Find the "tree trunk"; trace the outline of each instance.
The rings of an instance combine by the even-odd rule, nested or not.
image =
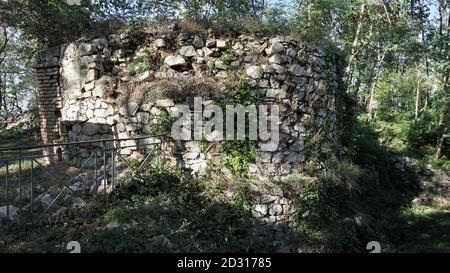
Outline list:
[[[368,105],[368,121],[371,122],[374,120],[374,115],[373,111],[374,107],[374,96],[376,87],[378,83],[379,75],[379,71],[381,70],[381,66],[383,61],[385,57],[386,52],[384,50],[383,53],[379,53],[376,66],[374,68],[374,76],[371,84],[370,91],[370,95]]]
[[[438,141],[436,151],[435,159],[437,160],[441,158],[442,154],[442,149],[445,141],[444,134],[448,134],[450,129],[448,125],[448,124],[450,120],[450,107],[447,107],[448,108],[447,112],[446,117],[444,115],[443,120],[444,124],[446,124],[442,132],[442,135]],[[445,103],[445,99],[444,98],[443,108],[445,108],[446,107]]]
[[[419,108],[420,100],[419,102],[420,98],[420,78],[418,78],[417,83],[416,91],[415,106],[415,119],[417,120],[419,116]]]
[[[437,143],[435,158],[436,160],[441,158],[442,154],[442,149],[445,141],[444,134],[448,134],[450,129],[450,108],[447,104],[446,95],[447,97],[450,91],[449,75],[450,71],[448,68],[443,71],[444,75],[443,84],[443,94],[441,100],[441,113],[439,123],[439,127],[443,126],[442,134]],[[439,20],[440,24],[439,29],[439,35],[444,38],[444,21],[445,7],[446,5],[443,0],[439,0]],[[448,36],[450,32],[450,14],[447,19],[447,26],[446,35]],[[444,53],[446,49],[445,45],[441,49]],[[447,107],[447,112],[445,115],[445,110]]]
[[[363,19],[363,17],[365,10],[365,3],[361,3],[361,5],[359,13],[359,17],[356,31],[351,47],[351,53],[350,53],[345,72],[345,74],[347,77],[347,84],[350,84],[349,80],[351,79],[351,74],[350,72],[352,68],[354,58],[355,58],[357,50],[356,49],[358,43],[359,37],[361,31]]]

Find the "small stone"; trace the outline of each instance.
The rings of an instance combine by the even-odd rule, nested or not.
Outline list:
[[[89,70],[86,76],[86,82],[90,82],[94,81],[98,79],[99,74],[98,70],[94,69],[89,69]]]
[[[283,207],[281,205],[277,204],[272,204],[269,209],[270,216],[271,215],[272,215],[276,216],[281,215],[283,211]]]
[[[290,152],[288,156],[288,162],[291,163],[297,163],[298,159],[298,154],[295,152]]]
[[[301,66],[297,64],[294,64],[290,66],[289,70],[293,75],[298,76],[305,76],[306,74],[305,70]]]
[[[260,203],[265,204],[273,202],[277,199],[276,198],[275,196],[265,194],[265,195],[260,196],[259,201]]]
[[[286,163],[281,165],[281,169],[282,175],[288,175],[291,171],[291,165],[290,165]]]
[[[115,222],[112,222],[108,223],[105,227],[105,229],[110,229],[119,228],[121,225],[119,223]]]
[[[61,207],[59,208],[51,215],[55,218],[59,218],[63,217],[66,213],[67,212],[67,208],[65,207]]]
[[[78,54],[80,57],[85,56],[91,55],[95,53],[96,51],[96,47],[91,44],[82,43],[78,48]]]
[[[211,48],[216,46],[216,40],[207,40],[206,45],[206,47]]]
[[[252,207],[252,214],[256,217],[263,217],[267,215],[268,211],[268,206],[264,204],[257,204]]]
[[[267,163],[271,161],[272,155],[272,153],[262,152],[258,152],[257,155],[257,159],[261,162]]]
[[[215,52],[213,51],[207,47],[203,47],[202,49],[203,53],[203,55],[208,57],[209,56],[213,54]]]
[[[144,124],[148,124],[149,122],[149,117],[150,117],[149,113],[144,112],[140,112],[136,114],[137,121]]]
[[[283,45],[281,43],[275,42],[277,43],[273,43],[268,49],[268,52],[267,52],[269,56],[271,56],[275,54],[283,54],[285,53],[285,49]]]
[[[179,52],[180,54],[181,55],[185,57],[189,57],[187,58],[193,57],[197,55],[197,53],[194,47],[192,46],[184,46],[182,47],[181,48]]]
[[[149,103],[145,103],[143,104],[142,104],[140,109],[143,111],[148,112],[150,111],[153,105],[154,104]]]
[[[126,54],[125,50],[121,49],[117,49],[119,50],[115,50],[113,53],[113,57],[116,58],[121,58],[125,56]]]
[[[272,163],[276,164],[281,162],[283,159],[283,153],[279,152],[275,153],[274,153],[272,157]]]
[[[166,57],[165,61],[163,62],[167,65],[171,67],[184,66],[186,65],[186,61],[182,56],[178,55],[176,56],[170,56]]]
[[[105,86],[102,84],[98,84],[100,85],[96,86],[92,92],[92,95],[96,97],[104,97],[105,93]]]
[[[197,36],[195,36],[193,42],[194,47],[197,49],[202,48],[204,45],[203,39],[201,37]]]
[[[153,239],[154,241],[160,244],[164,247],[170,249],[173,247],[173,243],[164,235],[154,236]]]
[[[193,160],[199,157],[201,155],[197,152],[187,152],[183,155],[183,159],[186,160]]]
[[[216,43],[216,47],[221,49],[225,49],[228,48],[228,44],[226,40],[217,40]]]
[[[104,179],[103,179],[100,184],[97,190],[97,193],[105,193],[105,190],[107,194],[110,194],[112,191],[112,185],[108,185],[106,180]],[[122,145],[122,141],[121,144],[121,146],[124,147],[128,147],[128,145]],[[134,144],[136,144],[135,142]],[[106,191],[105,189],[106,187]]]
[[[249,66],[251,67],[247,68],[246,74],[250,77],[254,79],[260,79],[262,77],[263,73],[263,69],[259,66]]]
[[[154,80],[154,71],[146,71],[144,72],[138,76],[139,83],[140,82],[150,82]]]
[[[44,193],[40,195],[33,201],[35,202],[39,202],[47,207],[50,206],[50,205],[54,200],[50,194],[48,193]]]
[[[274,64],[282,64],[283,62],[283,57],[282,59],[281,55],[277,54],[272,55],[269,59],[269,63]]]
[[[19,216],[18,215],[19,209],[15,207],[10,205],[9,208],[9,220],[12,221],[17,221]],[[8,219],[7,208],[7,206],[2,206],[4,207],[0,207],[0,220],[3,219]]]
[[[167,46],[165,45],[167,45],[165,40],[163,39],[156,39],[154,43],[157,48],[162,48]]]
[[[119,113],[123,116],[132,116],[136,115],[137,111],[138,111],[140,106],[136,103],[131,102],[129,103],[124,105],[119,108]]]
[[[86,97],[90,97],[92,96],[92,92],[89,91],[92,91],[95,87],[95,81],[91,81],[91,82],[85,84],[84,87],[84,88],[86,92],[83,93],[83,97],[86,98]]]
[[[286,97],[286,91],[283,89],[268,89],[266,93],[266,97],[271,98],[282,99]]]
[[[238,187],[234,184],[232,184],[228,185],[228,186],[226,194],[228,198],[231,198],[234,194]]]
[[[175,105],[173,100],[171,99],[164,99],[162,100],[157,100],[156,106],[157,105],[159,107],[173,107]]]
[[[262,151],[269,152],[273,152],[278,150],[279,145],[278,141],[269,141],[271,142],[264,143],[260,143],[260,150]]]
[[[221,60],[217,59],[219,60],[214,61],[216,62],[214,63],[216,68],[219,69],[224,70],[228,69],[228,66],[224,64]]]

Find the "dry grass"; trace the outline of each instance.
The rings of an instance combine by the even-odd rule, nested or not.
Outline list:
[[[147,24],[141,31],[148,34],[164,34],[171,33],[175,31],[185,32],[194,34],[195,33],[202,34],[206,34],[208,27],[209,29],[208,23],[199,20],[189,19],[176,20],[158,19],[160,20],[153,21]]]
[[[190,78],[192,79],[180,80],[175,81],[173,80],[161,80],[149,83],[140,83],[129,84],[124,88],[122,89],[124,94],[120,99],[120,105],[129,102],[135,102],[140,103],[144,101],[153,102],[153,103],[161,99],[171,99],[176,103],[181,103],[190,102],[195,97],[201,97],[205,99],[219,100],[224,98],[224,89],[216,82],[212,80],[197,78]]]

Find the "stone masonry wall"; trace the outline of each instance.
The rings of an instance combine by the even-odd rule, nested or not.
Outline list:
[[[71,44],[47,50],[39,60],[37,67],[39,87],[42,139],[45,144],[60,141],[80,141],[110,138],[122,139],[150,134],[151,124],[157,123],[161,114],[175,112],[178,103],[187,103],[191,105],[193,96],[201,96],[205,105],[222,100],[235,94],[227,85],[244,77],[251,89],[257,90],[262,98],[260,102],[269,105],[277,104],[280,108],[280,143],[274,147],[272,152],[258,151],[254,162],[249,165],[249,172],[259,180],[275,180],[293,173],[305,160],[305,145],[312,127],[321,126],[327,138],[332,139],[335,129],[339,74],[334,56],[328,56],[323,48],[305,45],[289,37],[257,37],[242,35],[237,38],[206,37],[202,34],[175,30],[164,33],[139,32],[131,35],[116,34]],[[209,143],[207,149],[202,148],[200,141],[172,141],[165,139],[165,150],[169,151],[175,164],[190,171],[195,175],[202,174],[208,165],[217,166],[221,155],[219,143]],[[287,221],[291,214],[288,202],[280,192],[265,200],[255,200],[254,216],[269,225]],[[139,153],[140,148],[134,140],[119,142],[122,154],[130,155]],[[141,141],[159,142],[158,137]],[[81,153],[93,147],[80,147]],[[268,144],[259,142],[259,146]]]

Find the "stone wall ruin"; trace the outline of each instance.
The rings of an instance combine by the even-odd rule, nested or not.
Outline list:
[[[165,33],[140,33],[132,35],[116,34],[64,45],[46,50],[38,60],[37,70],[42,143],[83,141],[114,138],[118,139],[131,138],[150,134],[149,125],[155,122],[162,113],[171,113],[179,102],[192,104],[192,96],[200,96],[206,105],[234,95],[226,85],[244,78],[249,87],[259,92],[262,104],[277,104],[280,108],[280,141],[273,152],[258,151],[254,161],[249,166],[249,172],[259,180],[269,179],[275,180],[292,173],[305,162],[305,146],[311,126],[321,126],[327,140],[335,138],[336,112],[340,75],[337,56],[327,54],[325,48],[303,44],[290,37],[258,37],[243,35],[236,38],[213,37],[198,33],[189,33],[175,30]],[[177,165],[197,175],[205,172],[208,165],[215,166],[221,156],[220,143],[210,143],[208,149],[201,149],[201,141],[172,141],[164,138],[167,150]],[[291,203],[278,188],[258,196],[253,207],[253,216],[259,221],[271,226],[288,221],[293,213]],[[138,143],[134,139],[117,143],[123,147],[134,146],[121,150],[122,154],[129,155],[139,153]],[[80,147],[81,154],[85,150],[96,147]],[[162,141],[157,138],[150,138],[151,142]]]
[[[47,143],[81,141],[110,138],[122,139],[149,134],[148,124],[153,122],[157,116],[164,112],[171,113],[177,103],[189,103],[193,96],[201,96],[206,105],[228,95],[226,84],[245,77],[250,87],[260,92],[264,104],[277,104],[280,108],[280,142],[273,152],[258,152],[254,166],[250,166],[252,172],[262,171],[265,176],[289,175],[293,166],[305,161],[305,141],[308,123],[322,124],[327,119],[326,132],[333,135],[336,115],[336,100],[338,89],[338,70],[335,64],[330,66],[325,62],[326,55],[323,48],[304,45],[289,37],[258,38],[244,35],[234,38],[217,38],[175,31],[163,34],[151,34],[137,38],[115,34],[78,43],[71,43],[47,50],[37,65],[42,142]],[[204,170],[209,157],[219,156],[214,154],[200,155],[198,141],[189,141],[175,146],[173,154],[183,161],[183,166],[196,172]],[[125,155],[137,152],[137,147],[122,150]],[[132,146],[135,142],[119,143],[124,146]]]

